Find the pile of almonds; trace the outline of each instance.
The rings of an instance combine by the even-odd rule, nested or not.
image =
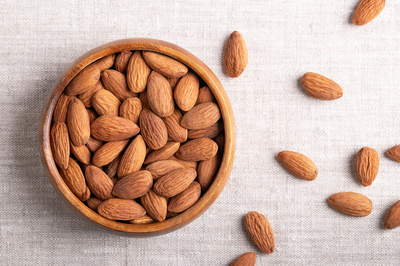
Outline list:
[[[85,67],[70,82],[59,99],[54,111],[50,140],[53,156],[62,178],[75,196],[101,215],[108,219],[138,224],[151,223],[173,217],[191,207],[209,187],[219,168],[224,144],[223,124],[219,107],[212,92],[197,75],[185,65],[165,55],[149,51],[125,51],[107,56]]]

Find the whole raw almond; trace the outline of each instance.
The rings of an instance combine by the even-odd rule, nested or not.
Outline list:
[[[86,145],[89,150],[93,153],[97,151],[97,149],[101,147],[104,143],[103,142],[96,139],[92,137],[90,137],[87,144]]]
[[[79,99],[75,98],[71,98],[68,108],[67,118],[67,122],[70,138],[71,141],[77,146],[85,145],[88,141],[90,136],[90,123],[89,116],[83,103]]]
[[[399,226],[400,226],[400,201],[397,201],[396,203],[391,206],[385,218],[384,225],[385,228],[388,229],[393,229]]]
[[[149,191],[153,184],[153,180],[152,176],[149,172],[145,170],[141,170],[127,175],[120,180],[113,189],[112,194],[119,198],[128,199],[133,199],[138,198],[144,195]]]
[[[95,65],[89,65],[80,71],[69,83],[64,91],[65,95],[77,95],[83,93],[88,90],[96,84],[100,77],[100,69]]]
[[[225,70],[228,76],[233,77],[239,77],[242,73],[246,67],[248,63],[248,52],[247,47],[244,40],[242,36],[239,32],[235,31],[230,35],[225,48],[224,61]]]
[[[387,154],[387,156],[391,159],[395,161],[400,162],[400,145],[396,145],[398,146],[395,146],[389,149],[386,154]]]
[[[129,50],[124,50],[116,56],[114,64],[115,69],[120,72],[126,75],[128,63],[132,55],[132,52]]]
[[[220,119],[221,115],[218,105],[214,103],[210,102],[205,102],[207,103],[200,104],[194,107],[185,114],[182,118],[181,122],[181,126],[188,129],[204,129],[213,125]]]
[[[140,170],[142,166],[146,156],[146,145],[141,135],[138,135],[131,143],[125,151],[123,155],[119,164],[118,169],[117,175],[121,178],[131,173],[136,172]]]
[[[379,156],[376,150],[368,147],[363,147],[358,153],[356,157],[355,164],[355,169],[357,177],[361,184],[366,187],[371,185],[375,179],[378,173],[379,167]]]
[[[165,146],[158,150],[153,151],[148,155],[147,156],[144,162],[144,164],[151,164],[151,163],[159,161],[168,159],[170,157],[175,154],[175,152],[179,149],[180,145],[180,143],[178,142],[170,142],[165,145]]]
[[[221,161],[220,155],[216,154],[215,156],[208,160],[203,161],[199,162],[197,169],[198,176],[198,180],[200,184],[203,191],[206,191],[209,187],[214,179],[215,176],[219,168]]]
[[[363,195],[358,193],[350,192],[343,192],[332,195],[328,200],[331,207],[340,212],[351,216],[355,216],[359,217],[366,216],[370,214],[372,210],[372,203],[370,199]]]
[[[146,212],[142,206],[137,203],[133,200],[112,198],[105,201],[98,206],[98,213],[106,218],[113,220],[118,220],[127,221],[139,218],[146,214]]]
[[[137,94],[130,91],[128,88],[125,75],[115,70],[105,70],[101,75],[101,79],[103,83],[104,87],[116,96],[120,102],[122,102],[128,98],[137,96]]]
[[[174,111],[174,106],[173,93],[169,83],[168,82],[165,77],[154,71],[152,71],[148,77],[147,88],[147,97],[151,110],[160,117],[167,117],[171,115]]]
[[[202,161],[210,159],[216,155],[218,150],[218,146],[213,140],[206,138],[198,138],[200,139],[195,139],[187,142],[179,148],[176,154],[176,157],[182,160],[189,161]]]
[[[98,198],[102,200],[106,200],[111,198],[113,197],[111,193],[113,191],[114,185],[110,178],[105,174],[102,170],[95,166],[88,166],[85,171],[85,176],[87,184],[87,185],[93,194]]]
[[[151,110],[148,100],[147,94],[147,90],[146,90],[142,92],[141,92],[139,96],[139,100],[140,100],[142,105],[142,109],[147,109]]]
[[[57,122],[52,126],[50,136],[51,134],[50,140],[51,148],[54,160],[58,166],[64,169],[67,169],[70,153],[70,144],[67,126],[63,123],[61,122]]]
[[[177,162],[181,164],[186,167],[195,169],[196,170],[198,165],[197,161],[187,161],[179,159],[174,155],[167,159],[169,160],[172,160]]]
[[[170,85],[172,90],[175,90],[175,88],[180,79],[179,77],[169,78],[168,76],[167,79]]]
[[[110,91],[106,90],[99,90],[94,96],[92,101],[93,105],[93,106],[96,111],[100,116],[105,115],[109,115],[118,116],[119,114],[119,110],[121,103]]]
[[[198,97],[199,89],[199,78],[194,72],[190,71],[179,80],[174,91],[174,97],[176,105],[183,111],[189,111],[196,103]]]
[[[282,165],[282,166],[292,174],[297,177],[304,180],[309,181],[316,179],[318,172],[317,166],[314,163],[314,162],[304,155],[300,153],[289,151],[283,151],[278,154],[277,158]]]
[[[274,234],[270,224],[267,218],[263,215],[257,212],[253,211],[247,214],[245,220],[247,229],[250,235],[254,242],[259,248],[262,251],[267,254],[270,254],[274,252],[275,246]]]
[[[146,194],[142,196],[140,201],[145,210],[146,210],[147,214],[155,220],[160,222],[161,221],[165,220],[167,215],[167,200],[166,198],[155,193],[153,189],[150,189]]]
[[[196,170],[189,168],[184,168],[176,170],[171,172],[158,179],[154,185],[154,190],[156,193],[165,197],[172,197],[180,193],[186,189],[193,181],[196,178],[197,174]]]
[[[123,154],[121,152],[113,161],[106,166],[104,170],[107,175],[111,178],[112,178],[117,174],[117,170]]]
[[[86,109],[89,117],[90,124],[92,124],[99,116],[95,110],[91,109]]]
[[[57,102],[56,106],[54,110],[53,119],[53,123],[62,122],[62,123],[66,123],[66,116],[70,99],[73,97],[62,94],[59,98]]]
[[[72,192],[78,199],[83,200],[85,197],[86,189],[86,185],[85,178],[79,166],[76,161],[71,158],[70,157],[68,161],[68,165],[67,169],[60,168],[60,173],[64,181],[68,187]]]
[[[94,165],[99,166],[103,166],[108,164],[112,162],[122,151],[125,148],[129,141],[128,139],[125,140],[109,142],[108,142],[101,146],[94,154],[92,158],[92,161]]]
[[[256,253],[252,252],[247,252],[249,253],[245,253],[239,257],[230,264],[230,266],[254,266],[256,261]]]
[[[163,75],[167,77],[173,78],[174,77],[181,77],[185,75],[188,71],[188,68],[183,64],[176,60],[171,58],[171,57],[154,52],[147,51],[143,51],[143,56],[148,65],[154,70]]]
[[[130,224],[149,224],[155,222],[155,220],[148,215],[147,214],[142,217],[135,219],[129,221]]]
[[[133,92],[137,93],[142,92],[146,89],[147,81],[149,75],[151,71],[150,67],[147,64],[142,55],[140,51],[135,51],[131,57],[128,64],[127,69],[127,82],[129,89]]]
[[[216,104],[216,100],[213,94],[210,89],[206,86],[200,88],[197,101],[196,100],[196,105],[207,102],[215,102]]]
[[[93,98],[93,97],[97,92],[101,90],[105,90],[100,80],[97,83],[88,90],[85,92],[79,95],[78,98],[79,99],[82,101],[86,108],[89,108],[93,106],[92,102]]]
[[[301,84],[306,93],[313,97],[317,99],[324,100],[334,100],[339,98],[343,96],[343,91],[341,87],[337,83],[330,79],[326,77],[316,73],[309,72],[304,74],[301,80]]]
[[[157,150],[163,147],[167,143],[168,137],[167,129],[164,123],[161,118],[160,118],[151,111],[147,109],[143,109],[139,117],[139,121],[143,138],[148,146],[153,150]]]
[[[89,208],[96,212],[97,212],[97,209],[99,205],[104,201],[102,200],[101,200],[95,197],[96,196],[91,196],[86,202]]]
[[[159,161],[149,164],[145,169],[148,171],[152,174],[154,180],[155,180],[168,173],[175,170],[184,168],[185,166],[178,162],[173,160],[161,160],[163,161]]]
[[[124,118],[130,120],[135,123],[137,124],[140,113],[142,109],[142,105],[140,100],[137,98],[127,98],[121,105],[119,109],[119,115]]]
[[[163,120],[167,129],[168,135],[168,137],[177,142],[184,142],[187,140],[188,130],[180,125],[181,119],[182,119],[182,115],[179,109],[177,108],[176,107],[172,115],[167,117],[164,117]]]
[[[223,121],[218,121],[218,122],[214,124],[209,127],[203,129],[193,130],[188,130],[188,137],[189,139],[204,138],[202,137],[209,138],[214,138],[219,135],[219,133],[223,130],[224,126],[222,122]]]
[[[138,134],[140,130],[138,126],[130,120],[116,116],[103,115],[96,119],[91,125],[91,129],[93,137],[99,140],[104,141],[115,141],[127,139],[132,137]]]
[[[173,212],[182,212],[189,208],[195,203],[197,202],[201,195],[201,187],[199,183],[195,181],[194,181],[185,190],[172,198],[168,204],[168,211]]]
[[[70,150],[77,160],[87,165],[90,164],[91,160],[91,153],[87,146],[86,145],[76,146],[71,142],[70,145]]]
[[[100,59],[93,63],[91,64],[97,66],[100,70],[100,72],[102,72],[110,68],[114,65],[115,55],[116,54],[113,54],[109,55]]]
[[[362,0],[359,4],[353,16],[353,24],[360,26],[364,25],[368,23],[378,16],[383,9],[385,5],[385,0]]]

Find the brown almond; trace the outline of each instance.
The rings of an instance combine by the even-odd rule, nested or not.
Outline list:
[[[91,64],[97,66],[100,70],[100,72],[102,72],[110,68],[114,65],[115,55],[116,54],[112,54],[98,60]]]
[[[399,226],[400,226],[400,201],[397,201],[396,203],[391,206],[385,218],[384,225],[385,228],[388,229],[393,229]]]
[[[97,212],[97,209],[99,205],[104,201],[102,200],[101,200],[95,197],[96,196],[91,196],[86,202],[89,208],[96,212]]]
[[[153,150],[157,150],[161,148],[166,144],[168,139],[168,135],[166,127],[164,123],[161,118],[160,118],[148,109],[143,109],[139,117],[139,121],[143,138],[148,146]]]
[[[147,51],[143,51],[143,56],[148,65],[154,70],[163,75],[167,77],[173,78],[174,77],[181,77],[185,75],[188,71],[188,68],[183,64],[176,60],[171,58],[171,57],[154,52]]]
[[[183,111],[189,111],[196,103],[198,97],[199,89],[199,78],[194,72],[190,71],[180,79],[174,91],[174,97],[176,105]]]
[[[84,105],[79,99],[75,98],[71,98],[68,108],[67,118],[67,122],[70,138],[71,141],[77,146],[85,145],[88,141],[90,136],[90,125],[89,116]]]
[[[158,179],[154,185],[154,190],[156,193],[165,197],[171,197],[175,196],[185,190],[193,181],[196,178],[197,174],[196,170],[189,168],[184,168],[175,170],[169,173]]]
[[[210,89],[206,86],[200,88],[197,101],[196,100],[196,105],[207,102],[212,102],[216,103],[216,100],[213,94]]]
[[[138,126],[130,120],[116,116],[103,115],[96,119],[91,125],[91,129],[93,137],[99,140],[104,141],[115,141],[127,139],[132,137],[138,134],[140,130]]]
[[[82,201],[86,201],[90,198],[91,194],[91,193],[90,189],[86,186],[86,190],[85,192],[80,199]]]
[[[387,154],[388,157],[393,160],[397,162],[400,162],[400,145],[396,145],[398,146],[395,146],[389,149],[386,154]]]
[[[192,206],[193,204],[197,202],[201,195],[201,187],[199,183],[195,181],[194,181],[185,190],[172,198],[168,204],[168,211],[173,212],[182,212],[186,210]]]
[[[111,178],[112,178],[117,174],[117,170],[123,154],[121,152],[113,161],[106,166],[104,170],[107,175]]]
[[[100,72],[99,68],[95,65],[89,65],[80,71],[69,83],[66,88],[64,92],[67,95],[78,95],[83,93],[88,90],[96,84],[100,77]]]
[[[210,159],[216,155],[218,150],[218,146],[213,140],[206,138],[198,138],[200,139],[195,139],[187,142],[179,148],[176,154],[176,157],[182,160],[189,161],[202,161]]]
[[[385,6],[385,0],[362,0],[359,4],[353,16],[353,24],[360,26],[364,25],[368,23],[378,16]]]
[[[102,200],[106,200],[111,198],[113,197],[111,193],[113,191],[114,185],[110,178],[105,174],[102,170],[95,166],[88,166],[85,171],[85,176],[87,184],[87,185],[93,194],[98,198]]]
[[[109,115],[118,116],[119,114],[119,110],[121,103],[110,91],[106,90],[100,90],[94,95],[92,100],[93,106],[96,111],[100,116],[105,115]]]
[[[128,139],[125,140],[109,142],[108,142],[101,146],[94,154],[92,158],[92,161],[94,165],[99,166],[103,166],[108,164],[112,162],[122,151],[125,148],[129,141]]]
[[[89,117],[89,121],[91,125],[99,116],[95,110],[91,109],[86,109]]]
[[[174,155],[169,158],[168,159],[168,160],[172,160],[177,162],[181,164],[185,167],[192,168],[196,170],[198,165],[197,161],[187,161],[179,159]]]
[[[368,147],[363,147],[358,153],[356,157],[355,163],[355,167],[356,175],[361,184],[366,187],[371,185],[375,179],[378,173],[379,167],[379,156],[376,150]]]
[[[230,264],[230,266],[254,266],[256,261],[256,253],[252,252],[247,252],[249,253],[245,253],[239,257]]]
[[[57,122],[52,126],[50,135],[51,133],[50,141],[53,157],[55,161],[58,166],[64,169],[67,169],[70,153],[70,144],[67,126],[63,123],[61,122]]]
[[[140,113],[142,109],[142,105],[140,100],[138,99],[140,98],[132,97],[134,98],[129,98],[124,101],[121,105],[119,109],[119,115],[124,118],[130,120],[135,123],[137,124]]]
[[[116,56],[114,63],[114,66],[116,70],[126,75],[128,63],[132,55],[132,52],[129,50],[125,50],[123,51],[117,55]]]
[[[129,89],[133,92],[137,93],[142,92],[146,89],[147,81],[149,75],[151,71],[150,67],[147,64],[142,55],[140,51],[135,51],[131,57],[128,64],[127,69],[127,82]]]
[[[89,150],[93,153],[97,151],[97,149],[101,147],[104,143],[104,142],[98,140],[92,137],[90,137],[87,144],[86,145]]]
[[[165,145],[165,146],[158,150],[153,151],[148,155],[147,156],[144,162],[144,164],[151,164],[151,163],[159,161],[168,159],[169,158],[176,153],[180,146],[180,143],[178,142],[170,142]]]
[[[101,79],[105,88],[116,96],[120,102],[122,102],[128,98],[137,96],[137,94],[130,91],[128,88],[125,75],[115,70],[105,70],[101,75]]]
[[[203,129],[193,130],[188,130],[188,137],[189,139],[204,138],[202,137],[209,138],[214,138],[218,136],[220,132],[224,129],[224,125],[223,125],[222,121],[218,121],[218,122],[214,124],[209,127]]]
[[[181,78],[177,77],[171,78],[167,77],[167,81],[168,81],[170,85],[172,90],[175,90],[175,88],[180,79]]]
[[[211,158],[211,159],[199,162],[197,169],[198,176],[198,180],[200,184],[203,191],[206,191],[209,187],[213,181],[215,176],[216,175],[220,165],[221,161],[219,154],[218,154]]]
[[[224,58],[224,62],[225,70],[228,76],[236,78],[242,74],[248,63],[248,52],[247,47],[244,40],[242,36],[239,32],[235,31],[230,35],[225,48]]]
[[[203,129],[211,126],[217,122],[221,118],[221,114],[217,104],[209,102],[205,102],[207,103],[200,104],[194,107],[185,114],[182,118],[181,122],[181,126],[188,129]]]
[[[98,206],[98,213],[104,217],[113,220],[118,220],[127,221],[139,218],[145,215],[147,213],[142,206],[137,203],[133,200],[112,198],[105,201]]]
[[[372,211],[372,203],[370,199],[363,195],[358,193],[350,192],[343,192],[332,195],[328,200],[331,207],[340,212],[347,215],[360,217],[369,215]]]
[[[148,100],[147,94],[147,90],[146,90],[142,92],[141,92],[139,96],[139,100],[140,100],[142,105],[142,109],[147,109],[151,110]]]
[[[185,166],[178,162],[179,161],[167,160],[161,160],[163,161],[159,161],[149,164],[145,169],[148,171],[152,174],[154,180],[155,180],[168,173],[175,170],[184,168]]]
[[[153,223],[156,221],[148,215],[147,214],[142,217],[135,219],[129,221],[130,224],[148,224]]]
[[[85,178],[79,166],[76,161],[71,158],[69,158],[68,163],[68,168],[66,169],[60,168],[60,173],[64,181],[68,187],[72,192],[78,199],[83,200],[85,197],[86,189],[86,185]]]
[[[152,71],[148,77],[147,88],[147,97],[149,105],[152,111],[160,117],[167,117],[171,115],[174,111],[174,104],[173,93],[171,88],[168,82],[165,77],[154,71]]]
[[[155,220],[160,222],[161,221],[165,220],[167,215],[167,200],[166,198],[155,193],[153,189],[150,189],[146,194],[141,197],[141,203],[144,208],[149,216],[153,218]]]
[[[86,108],[89,108],[93,106],[92,101],[93,97],[97,92],[101,90],[105,90],[100,80],[97,83],[88,90],[85,92],[79,95],[78,98],[79,99],[82,101]]]
[[[142,166],[146,156],[146,145],[141,135],[138,135],[131,143],[125,151],[123,155],[119,164],[118,171],[118,177],[122,178],[123,177],[131,173],[136,172],[140,170]]]
[[[297,177],[304,180],[309,181],[315,180],[318,174],[318,170],[314,162],[304,155],[300,153],[289,151],[283,151],[279,153],[277,157],[282,166],[292,174]]]
[[[274,252],[275,246],[274,234],[270,224],[267,218],[263,215],[257,212],[253,211],[247,214],[245,219],[246,223],[246,227],[250,235],[254,242],[259,248],[262,251],[267,254],[270,254]]]
[[[182,118],[182,114],[178,108],[175,108],[175,109],[172,115],[167,117],[164,117],[163,120],[167,129],[168,135],[168,137],[177,142],[184,142],[187,140],[188,130],[180,125],[180,122]]]
[[[62,123],[66,123],[66,116],[70,99],[73,97],[71,96],[66,96],[68,95],[61,94],[57,102],[56,106],[54,110],[53,119],[53,123],[62,122]]]
[[[87,165],[90,164],[91,160],[91,153],[86,145],[76,146],[71,142],[70,145],[70,150],[77,160]]]
[[[149,191],[153,184],[153,179],[149,171],[141,170],[127,175],[118,181],[112,192],[112,194],[119,198],[128,199],[133,199],[138,198],[144,195]]]
[[[343,91],[341,87],[337,83],[330,79],[326,77],[316,73],[307,72],[309,73],[304,74],[301,80],[301,84],[306,93],[313,97],[317,99],[324,100],[334,100],[339,98],[343,96]]]

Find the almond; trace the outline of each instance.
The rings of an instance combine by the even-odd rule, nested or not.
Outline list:
[[[224,126],[222,122],[223,121],[218,121],[218,122],[214,124],[209,127],[203,129],[193,130],[189,130],[188,133],[188,137],[189,139],[204,138],[202,137],[209,138],[213,138],[217,137],[222,130],[223,130]]]
[[[393,229],[399,226],[400,226],[400,201],[397,201],[396,203],[391,206],[385,218],[384,225],[385,228],[388,229]]]
[[[194,72],[190,71],[180,79],[174,91],[174,97],[176,105],[183,111],[189,111],[196,103],[198,97],[199,89],[199,78]]]
[[[153,179],[149,171],[142,170],[137,172],[132,173],[124,177],[117,183],[112,192],[116,197],[126,199],[133,199],[138,198],[144,195],[149,191],[153,184]]]
[[[97,83],[88,90],[85,92],[79,95],[78,98],[79,99],[82,101],[86,108],[89,108],[93,106],[92,101],[93,97],[97,92],[101,90],[105,90],[100,80]]]
[[[148,100],[147,94],[147,90],[146,90],[142,92],[141,92],[139,96],[139,100],[140,100],[142,105],[142,109],[147,109],[151,110]]]
[[[157,221],[162,221],[166,219],[167,211],[167,200],[166,198],[155,193],[153,189],[150,189],[146,194],[141,197],[141,203],[142,205],[145,209],[148,215]]]
[[[131,173],[136,172],[140,170],[142,166],[146,156],[146,145],[141,135],[138,135],[131,143],[126,150],[123,155],[119,164],[118,171],[118,177],[122,178],[123,177]]]
[[[118,220],[127,221],[139,218],[145,215],[146,212],[141,205],[132,200],[112,198],[105,201],[98,206],[98,213],[108,219],[113,220]]]
[[[247,252],[249,253],[245,253],[239,257],[234,261],[229,265],[231,266],[254,266],[256,261],[256,253],[252,252]]]
[[[175,90],[175,88],[180,79],[181,78],[177,77],[171,78],[167,77],[167,81],[168,81],[170,85],[172,90]]]
[[[93,194],[98,198],[102,200],[106,200],[111,198],[113,197],[111,193],[113,191],[114,185],[110,178],[105,174],[102,170],[95,166],[88,166],[85,171],[85,174],[87,185]]]
[[[395,161],[400,162],[400,145],[396,145],[398,146],[395,146],[389,149],[386,154],[387,154],[387,156],[391,159]]]
[[[79,166],[76,161],[71,158],[69,158],[68,163],[68,168],[66,169],[60,168],[60,173],[64,181],[69,188],[76,197],[81,200],[84,198],[86,191],[86,185],[85,178]]]
[[[90,164],[91,160],[91,153],[86,145],[76,146],[71,142],[70,145],[70,150],[77,160],[87,165]]]
[[[219,168],[221,161],[219,154],[218,154],[211,158],[211,159],[199,162],[197,170],[198,176],[198,180],[200,184],[203,191],[206,191],[209,187],[214,179],[215,176]]]
[[[188,130],[180,125],[181,119],[182,119],[182,115],[179,109],[177,108],[176,107],[172,115],[167,117],[164,117],[163,120],[167,129],[168,135],[168,137],[177,142],[184,142],[187,140]]]
[[[375,179],[378,173],[379,167],[379,156],[376,150],[368,147],[363,147],[358,153],[356,157],[355,164],[355,169],[357,177],[361,184],[366,187],[371,185]]]
[[[142,105],[140,100],[137,98],[127,98],[121,105],[119,109],[119,115],[124,118],[130,120],[135,123],[137,124],[140,113],[142,109]]]
[[[171,57],[154,52],[147,51],[143,51],[143,56],[148,65],[154,70],[163,75],[167,77],[173,78],[174,77],[181,77],[185,75],[188,71],[188,68],[183,64],[176,60],[171,58]]]
[[[103,83],[104,87],[116,96],[120,102],[122,102],[128,98],[137,96],[137,94],[130,91],[129,91],[126,80],[125,75],[115,70],[105,70],[101,75],[101,79]]]
[[[97,149],[101,147],[104,143],[103,142],[96,139],[92,137],[90,137],[87,144],[86,145],[89,150],[93,153],[97,151]]]
[[[114,65],[115,55],[116,54],[112,54],[98,60],[91,64],[97,66],[100,70],[100,72],[102,72],[110,68]]]
[[[168,204],[168,211],[173,212],[182,212],[189,208],[195,203],[197,202],[201,195],[201,187],[199,183],[195,181],[194,181],[185,190],[172,198]]]
[[[233,77],[239,77],[242,73],[246,67],[248,63],[248,52],[247,47],[244,40],[242,36],[239,32],[235,31],[230,35],[225,48],[224,61],[225,70],[228,76]]]
[[[245,219],[246,223],[246,227],[250,235],[254,242],[259,248],[262,251],[267,254],[270,254],[274,252],[275,246],[274,234],[270,224],[267,218],[258,212],[252,211],[247,214]]]
[[[372,210],[372,203],[370,199],[363,195],[358,193],[350,192],[343,192],[332,195],[328,200],[331,207],[340,212],[351,216],[355,216],[359,217],[366,216],[370,214]]]
[[[64,92],[67,95],[76,95],[81,94],[88,90],[96,84],[100,77],[100,72],[99,68],[95,65],[89,65],[80,71],[69,83],[66,88]]]
[[[105,167],[105,173],[111,178],[112,178],[117,174],[117,170],[123,154],[121,152],[114,160]]]
[[[167,160],[161,160],[163,161],[159,161],[149,164],[145,169],[148,171],[152,174],[154,180],[155,180],[168,173],[175,170],[184,168],[185,166],[178,162],[179,161]]]
[[[195,161],[187,161],[178,159],[175,155],[174,155],[169,158],[168,159],[168,160],[172,160],[177,162],[181,164],[185,167],[196,169],[197,169],[198,163]]]
[[[129,223],[134,224],[149,224],[155,222],[155,220],[148,215],[147,214],[142,217],[135,219],[129,221]]]
[[[150,67],[147,64],[142,55],[140,51],[135,51],[131,57],[128,64],[127,69],[127,82],[129,89],[133,92],[137,93],[142,92],[146,89],[147,81],[149,75],[151,71]]]
[[[70,153],[70,144],[67,126],[63,123],[61,122],[57,122],[52,126],[51,131],[51,135],[50,140],[51,148],[53,155],[55,161],[58,166],[64,169],[67,169]]]
[[[97,209],[99,205],[104,201],[102,200],[101,200],[95,197],[96,196],[91,196],[86,202],[89,208],[96,212],[97,212]]]
[[[91,194],[91,193],[90,189],[86,186],[86,190],[85,192],[80,199],[82,201],[86,201],[90,198]]]
[[[144,164],[151,164],[151,163],[159,161],[168,159],[170,157],[175,154],[175,152],[179,149],[180,145],[180,143],[178,142],[170,142],[165,145],[165,146],[158,150],[152,151],[146,158],[144,162]]]
[[[200,88],[197,101],[196,100],[196,105],[207,102],[212,102],[216,103],[216,100],[213,94],[210,89],[206,86]]]
[[[110,91],[106,90],[99,90],[93,97],[93,101],[92,99],[93,106],[96,111],[100,116],[105,115],[109,115],[118,116],[119,114],[119,110],[121,103]]]
[[[154,71],[152,71],[148,77],[147,88],[147,97],[151,110],[156,114],[161,117],[167,117],[171,115],[174,111],[174,106],[173,93],[171,88],[168,82],[165,77]]]
[[[80,146],[85,144],[88,142],[90,135],[90,125],[89,116],[84,105],[79,99],[75,98],[71,98],[68,108],[67,119],[67,123],[69,131],[70,139],[76,146]]]
[[[181,126],[188,129],[203,129],[211,126],[217,122],[221,118],[221,114],[217,104],[209,102],[205,102],[207,103],[200,104],[194,107],[186,113],[183,117],[181,121]]]
[[[378,16],[383,9],[385,5],[385,0],[362,0],[359,4],[353,16],[353,24],[360,26],[364,25],[368,23]]]
[[[343,91],[341,87],[337,83],[330,79],[319,74],[315,73],[307,72],[309,73],[304,74],[301,80],[301,84],[306,93],[313,97],[317,99],[324,100],[334,100],[339,98],[343,96]]]
[[[130,59],[132,55],[132,52],[129,50],[124,50],[116,56],[114,64],[116,70],[124,74],[126,74],[127,70],[127,66]]]
[[[95,110],[91,109],[86,109],[89,116],[90,125],[91,124],[99,117],[99,116]]]
[[[66,116],[68,108],[69,102],[72,97],[62,94],[59,98],[55,108],[54,110],[53,119],[53,123],[62,122],[62,123],[66,123]]]
[[[168,139],[168,135],[166,127],[163,121],[156,115],[152,112],[147,109],[143,109],[139,117],[139,121],[141,128],[143,138],[148,146],[153,150],[156,150],[161,148],[166,144]]]
[[[318,170],[314,162],[304,155],[296,152],[288,151],[283,151],[278,154],[277,158],[282,165],[282,166],[292,174],[297,177],[304,180],[309,181],[315,180],[318,174]]]
[[[196,170],[189,168],[184,168],[176,170],[171,172],[158,179],[154,185],[154,190],[156,193],[165,197],[172,197],[180,193],[186,189],[193,181],[196,178],[197,174]]]
[[[195,139],[187,142],[179,148],[176,154],[176,157],[182,160],[189,161],[202,161],[210,159],[216,155],[218,150],[218,146],[213,140],[206,138],[198,138],[200,139]]]
[[[99,140],[104,141],[115,141],[127,139],[132,137],[138,134],[140,130],[138,126],[130,120],[116,116],[103,115],[98,118],[91,124],[91,128],[93,137]]]
[[[109,142],[106,143],[97,150],[94,154],[92,158],[92,161],[94,165],[99,166],[103,166],[108,164],[112,162],[122,151],[126,146],[130,140],[126,140]]]

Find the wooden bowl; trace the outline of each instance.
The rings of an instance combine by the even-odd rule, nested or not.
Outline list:
[[[204,63],[191,53],[180,47],[164,41],[140,38],[117,40],[100,46],[88,52],[73,62],[57,79],[45,100],[40,119],[38,136],[41,159],[45,170],[52,185],[65,204],[81,219],[92,226],[114,234],[132,237],[145,237],[161,235],[174,231],[186,225],[198,217],[210,207],[222,191],[229,177],[232,167],[235,148],[235,126],[233,113],[231,105],[223,86],[215,75]],[[73,194],[64,182],[57,169],[50,147],[50,132],[53,113],[58,99],[67,85],[76,74],[91,63],[105,56],[123,51],[124,50],[146,50],[158,52],[169,56],[185,64],[198,74],[206,83],[213,93],[219,105],[223,119],[225,134],[225,143],[222,161],[218,172],[211,186],[193,206],[177,216],[165,221],[142,225],[128,224],[106,219],[90,209]]]

